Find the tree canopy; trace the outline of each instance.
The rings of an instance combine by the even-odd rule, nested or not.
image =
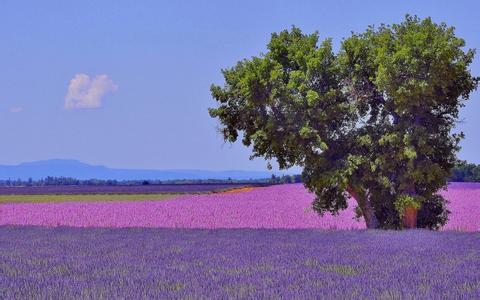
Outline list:
[[[446,222],[445,199],[435,193],[445,184],[456,161],[456,156],[463,133],[452,133],[460,108],[478,84],[479,78],[472,76],[468,68],[474,57],[474,50],[464,50],[465,41],[456,36],[452,27],[435,23],[429,18],[421,19],[407,15],[403,23],[369,28],[363,33],[356,33],[343,40],[339,51],[334,53],[331,38],[320,42],[318,33],[304,34],[297,26],[272,35],[265,54],[240,61],[234,67],[222,70],[225,81],[224,86],[212,85],[211,92],[219,106],[208,109],[211,116],[219,119],[224,140],[234,142],[241,136],[243,144],[253,148],[252,157],[276,159],[281,169],[296,165],[303,167],[302,176],[305,186],[317,195],[312,207],[320,214],[327,212],[335,213],[346,208],[349,193],[357,200],[359,215],[364,217],[369,228],[401,228],[403,215],[407,207],[418,209],[418,227],[438,228]]]
[[[460,182],[480,182],[480,165],[479,165],[472,163],[468,163],[465,161],[459,161],[456,165],[452,170],[452,173],[450,179],[451,181]]]

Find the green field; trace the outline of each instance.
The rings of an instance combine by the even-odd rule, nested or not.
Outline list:
[[[63,195],[0,195],[0,204],[5,203],[35,203],[58,202],[68,202],[72,201],[79,202],[112,201],[130,201],[153,200],[163,200],[172,198],[179,195],[177,194],[166,194],[161,194],[95,194],[87,195],[83,194]]]

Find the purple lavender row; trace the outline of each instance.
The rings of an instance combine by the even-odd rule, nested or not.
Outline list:
[[[218,191],[250,185],[261,186],[265,186],[265,184],[164,184],[160,185],[149,185],[101,186],[29,186],[15,187],[0,186],[0,195],[6,195],[23,194],[27,195],[40,194],[143,194],[166,193],[187,193],[210,192]]]
[[[228,299],[232,298],[305,299],[323,298],[352,299],[480,299],[480,257],[478,253],[480,238],[479,233],[433,232],[421,230],[397,232],[387,231],[342,231],[338,232],[311,230],[250,230],[246,229],[220,230],[148,229],[101,229],[22,227],[0,226],[0,299],[75,299],[79,298],[136,299],[152,298],[169,299]]]
[[[365,228],[364,222],[358,222],[353,219],[353,210],[342,211],[339,216],[326,215],[321,217],[310,208],[314,196],[310,193],[300,184],[290,184],[258,188],[245,192],[190,195],[180,195],[176,198],[161,201],[85,202],[0,204],[0,224],[87,227],[131,227],[204,228],[315,228],[338,229],[358,229]]]
[[[335,216],[328,214],[320,216],[310,208],[315,195],[310,193],[300,184],[289,184],[258,188],[247,192],[192,195],[182,195],[172,199],[160,201],[146,201],[45,203],[0,204],[0,224],[87,227],[135,227],[198,228],[293,228],[350,229],[365,229],[364,220],[353,220],[355,201],[351,200],[348,209]],[[453,186],[442,192],[449,201],[448,207],[451,212],[449,220],[442,230],[480,231],[480,189],[476,189]]]

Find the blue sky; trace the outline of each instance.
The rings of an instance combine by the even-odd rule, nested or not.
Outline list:
[[[232,66],[239,60],[264,52],[271,33],[296,25],[306,32],[319,31],[321,38],[332,37],[337,48],[342,38],[354,31],[361,31],[371,24],[400,22],[407,12],[422,17],[430,16],[437,22],[443,21],[455,27],[458,35],[466,39],[468,48],[480,48],[480,2],[476,1],[104,1],[4,1],[0,2],[0,164],[14,164],[26,161],[56,158],[71,158],[112,167],[164,169],[180,168],[222,170],[229,169],[264,170],[267,164],[261,159],[249,160],[250,151],[241,144],[225,144],[215,129],[217,122],[208,116],[207,108],[215,104],[209,93],[210,83],[222,84],[220,69]],[[479,164],[480,132],[480,92],[475,92],[463,110],[458,128],[467,134],[459,157]],[[472,65],[473,74],[480,75],[480,53]]]

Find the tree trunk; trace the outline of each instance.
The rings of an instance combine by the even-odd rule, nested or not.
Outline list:
[[[403,223],[403,227],[409,229],[415,229],[417,226],[417,209],[413,207],[406,207],[404,211]],[[420,111],[420,107],[415,107],[412,112],[414,116],[413,124],[414,124],[413,130],[414,128],[422,126],[422,116]],[[407,195],[414,197],[418,194],[417,193],[415,183],[412,180],[405,191]],[[415,168],[417,164],[415,158],[413,162]]]
[[[347,190],[350,195],[356,200],[361,210],[366,223],[367,228],[370,229],[375,229],[379,227],[379,223],[374,210],[368,198],[365,194],[364,192],[359,192],[348,186]]]
[[[413,207],[406,207],[404,212],[403,223],[404,228],[411,229],[415,229],[417,226],[417,209]],[[414,183],[410,184],[406,191],[407,194],[413,197],[417,196],[416,195],[416,188]]]
[[[404,228],[411,229],[413,229],[417,227],[417,209],[412,207],[407,207],[405,209],[403,221]]]

